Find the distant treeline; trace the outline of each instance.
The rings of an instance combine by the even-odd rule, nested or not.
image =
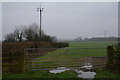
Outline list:
[[[80,37],[81,38],[77,38],[72,41],[118,41],[118,37],[100,37],[88,38],[83,39]]]

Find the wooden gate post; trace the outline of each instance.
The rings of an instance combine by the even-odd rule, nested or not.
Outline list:
[[[26,71],[26,62],[27,50],[24,49],[23,60],[23,71],[21,72],[25,73]]]
[[[114,49],[113,51],[113,46],[108,46],[107,49],[107,63],[106,67],[109,69],[113,69],[114,65],[113,67],[113,55]]]

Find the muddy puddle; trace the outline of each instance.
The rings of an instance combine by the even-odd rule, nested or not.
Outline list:
[[[55,69],[51,70],[50,69],[50,73],[51,73],[55,74],[64,72],[70,70],[74,71],[79,74],[76,76],[78,77],[86,80],[88,80],[86,79],[93,80],[96,74],[92,69],[93,69],[93,66],[89,63],[85,63],[81,68],[80,70],[67,68],[65,67],[59,67]]]
[[[75,71],[79,74],[77,76],[80,78],[87,80],[88,79],[89,80],[93,80],[95,75],[96,75],[96,73],[91,71],[87,71],[85,72],[81,70],[77,70]]]
[[[55,74],[64,72],[69,70],[71,70],[65,67],[58,67],[58,68],[51,70],[50,69],[50,73],[54,73]]]

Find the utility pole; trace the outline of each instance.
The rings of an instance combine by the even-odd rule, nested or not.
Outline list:
[[[104,34],[105,39],[106,37],[106,33],[107,31],[105,29]]]
[[[37,12],[39,12],[39,16],[40,24],[39,23],[40,27],[40,33],[39,31],[40,35],[40,41],[41,39],[41,26],[42,20],[41,22],[42,18],[41,20],[42,16],[43,8],[41,8],[41,4],[39,8],[37,8]]]

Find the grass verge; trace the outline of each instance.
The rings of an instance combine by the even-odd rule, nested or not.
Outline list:
[[[107,79],[114,80],[120,80],[120,74],[116,74],[112,72],[107,70],[108,69],[102,68],[97,68],[96,71],[97,75],[96,73],[94,80],[102,80],[100,79],[106,80],[104,79],[109,80]]]

